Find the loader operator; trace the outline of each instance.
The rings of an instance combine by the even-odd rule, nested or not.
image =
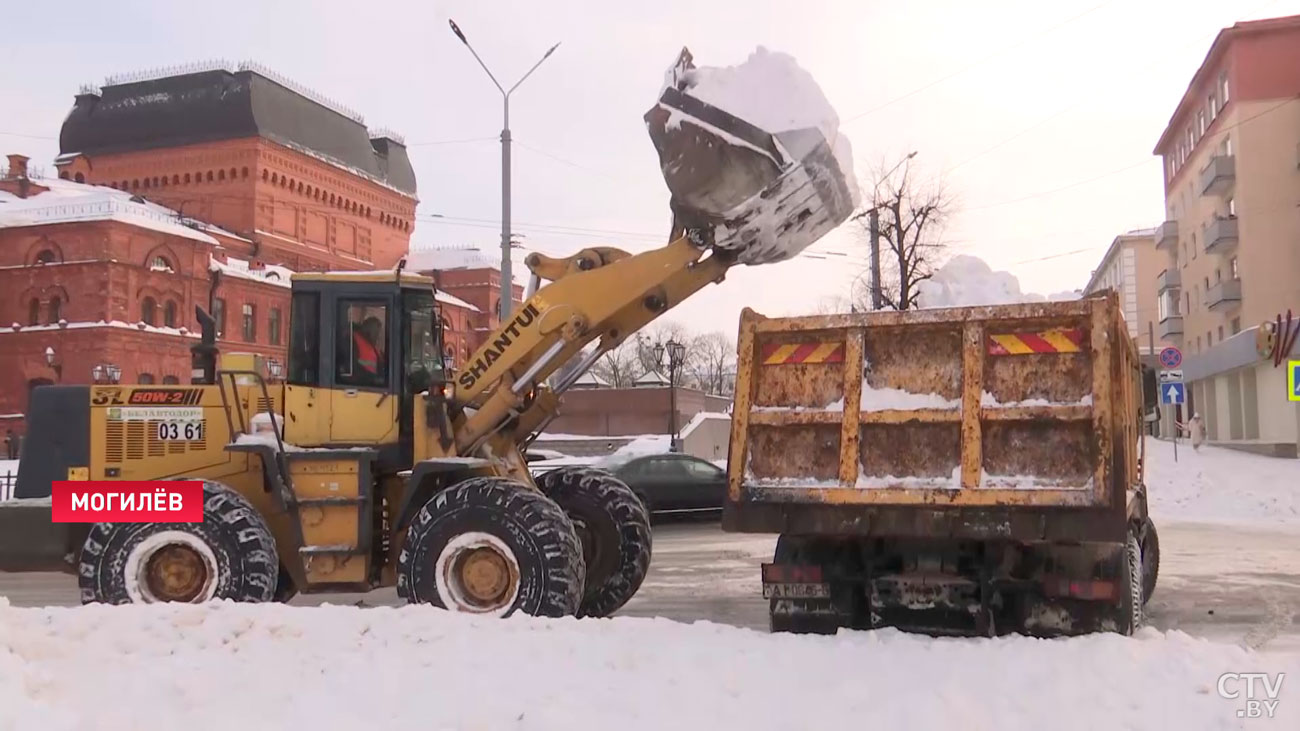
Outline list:
[[[384,354],[382,347],[383,326],[378,318],[372,316],[367,318],[359,324],[353,323],[353,357],[352,361],[355,365],[353,376],[365,385],[381,386],[385,384]]]

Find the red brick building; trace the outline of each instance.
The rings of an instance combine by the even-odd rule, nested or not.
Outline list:
[[[407,253],[417,204],[415,178],[401,138],[391,132],[369,133],[358,115],[262,69],[244,65],[234,69],[212,67],[119,79],[78,94],[60,133],[59,180],[29,175],[26,157],[12,155],[0,182],[0,430],[22,431],[29,389],[46,383],[90,383],[96,374],[117,373],[123,382],[187,382],[190,369],[189,346],[197,340],[196,305],[210,311],[217,320],[222,352],[256,352],[283,363],[288,335],[289,276],[296,270],[346,270],[390,268]],[[436,274],[449,355],[460,363],[498,322],[489,288],[499,285],[499,271],[489,266],[480,271],[457,264],[455,271]],[[408,268],[427,271],[445,255],[426,252]]]

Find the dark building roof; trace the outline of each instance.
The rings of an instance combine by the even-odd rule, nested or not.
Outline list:
[[[330,160],[414,196],[417,182],[404,143],[389,136],[372,138],[360,118],[283,80],[269,78],[269,74],[243,67],[239,71],[217,68],[107,84],[101,90],[85,89],[76,96],[74,107],[64,121],[60,136],[60,152],[91,155],[180,146],[220,140],[258,136]]]

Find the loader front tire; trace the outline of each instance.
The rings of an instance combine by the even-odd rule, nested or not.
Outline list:
[[[652,554],[652,534],[647,507],[631,488],[607,471],[585,467],[555,469],[542,474],[536,480],[540,490],[560,505],[574,523],[581,543],[586,570],[586,585],[578,616],[603,617],[611,615],[625,604],[639,589],[647,574]]]
[[[145,603],[200,603],[217,598],[243,602],[270,602],[275,597],[279,564],[275,542],[262,516],[242,495],[217,482],[203,481],[204,510],[202,523],[98,523],[91,528],[80,553],[78,572],[82,602],[112,604]]]
[[[433,495],[412,521],[398,559],[396,592],[410,603],[426,603],[456,612],[503,617],[519,612],[530,615],[556,617],[576,614],[582,594],[585,573],[580,544],[571,521],[553,500],[521,483],[498,477],[474,477]]]

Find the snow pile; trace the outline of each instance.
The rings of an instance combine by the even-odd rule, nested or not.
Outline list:
[[[928,477],[906,476],[900,477],[889,475],[885,476],[867,475],[862,472],[860,467],[859,475],[855,486],[864,489],[904,488],[913,489],[940,489],[957,490],[961,488],[961,467],[957,465],[949,476],[941,477]]]
[[[920,282],[918,303],[920,308],[933,308],[1009,304],[1078,299],[1079,294],[1075,292],[1058,293],[1048,296],[1022,292],[1018,278],[1008,272],[992,270],[985,262],[977,257],[966,255],[959,255],[954,257],[936,271],[930,279]]]
[[[1133,638],[1104,634],[1056,642],[1014,637],[995,639],[935,639],[892,631],[848,632],[834,637],[773,635],[703,622],[688,625],[661,619],[549,620],[524,617],[494,620],[452,614],[426,607],[374,608],[231,604],[17,609],[0,602],[0,727],[68,731],[75,729],[335,729],[432,727],[438,729],[775,729],[853,727],[870,717],[873,726],[892,729],[991,728],[1014,730],[1136,728],[1213,729],[1242,726],[1235,713],[1245,702],[1218,697],[1216,681],[1224,671],[1286,673],[1288,683],[1300,675],[1300,655],[1259,652],[1146,628]],[[1300,710],[1285,687],[1270,728],[1297,728]]]
[[[1004,408],[1023,407],[1075,406],[1089,406],[1093,404],[1092,394],[1086,394],[1077,401],[1071,403],[1053,402],[1040,398],[1036,398],[1002,403],[991,393],[983,390],[981,398],[981,406],[988,407],[1000,407]]]
[[[731,418],[729,414],[713,412],[707,412],[703,411],[695,414],[687,424],[680,429],[680,438],[685,439],[707,421],[725,422],[730,424]]]
[[[772,133],[807,128],[818,128],[831,145],[836,159],[845,176],[855,208],[861,198],[855,181],[852,150],[849,140],[841,133],[838,115],[811,74],[801,68],[792,56],[760,46],[741,65],[726,67],[699,67],[687,73],[685,79],[690,95]]]
[[[1173,444],[1149,438],[1145,442],[1148,462],[1144,477],[1150,495],[1153,520],[1233,524],[1264,525],[1300,529],[1300,460],[1276,458],[1208,446],[1204,446],[1196,453],[1186,441],[1179,442],[1176,463]]]
[[[615,452],[600,460],[599,465],[604,468],[613,468],[621,465],[636,458],[649,455],[670,453],[671,444],[669,435],[645,435],[636,438],[619,448]]]
[[[961,407],[961,399],[947,399],[936,393],[917,393],[889,387],[875,388],[863,379],[860,411],[873,412],[891,410],[940,409],[953,409]],[[840,412],[844,410],[845,400],[842,398],[826,406],[825,410]]]

